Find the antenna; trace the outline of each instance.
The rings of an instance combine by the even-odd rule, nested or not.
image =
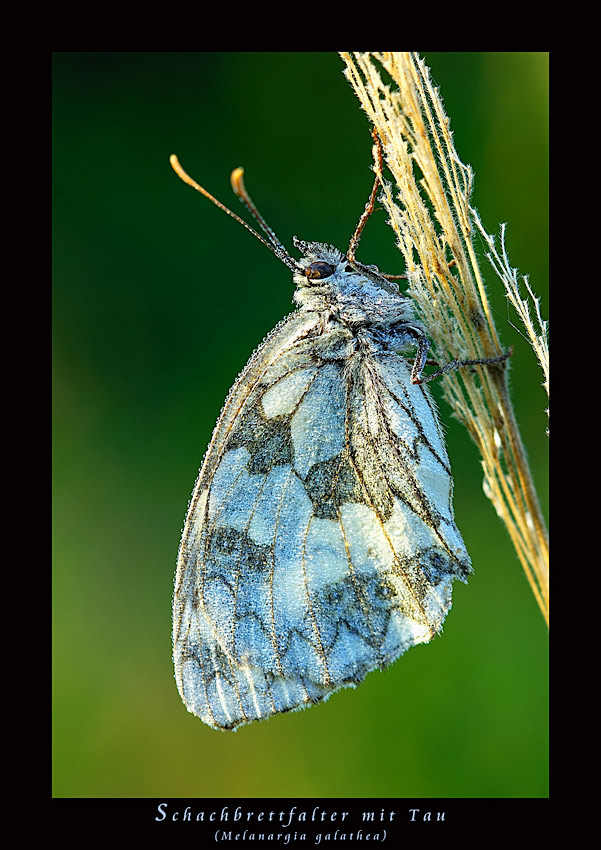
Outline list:
[[[241,201],[251,213],[268,236],[269,242],[265,239],[246,222],[217,199],[188,175],[181,165],[176,155],[171,155],[170,160],[171,165],[178,176],[186,183],[195,189],[242,225],[277,256],[285,265],[293,271],[303,272],[302,267],[292,258],[258,211],[246,191],[242,177],[244,172],[242,168],[238,168],[233,171],[231,177],[232,188]]]

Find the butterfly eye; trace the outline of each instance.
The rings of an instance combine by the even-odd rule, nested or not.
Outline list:
[[[328,263],[321,261],[317,261],[310,264],[304,271],[305,276],[310,280],[322,279],[330,276],[334,273],[335,267]]]

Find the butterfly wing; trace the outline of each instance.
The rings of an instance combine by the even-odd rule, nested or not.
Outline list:
[[[340,687],[356,685],[373,669],[386,666],[410,646],[430,639],[439,629],[449,607],[452,580],[466,576],[470,562],[452,516],[450,471],[440,427],[427,390],[410,384],[408,363],[394,353],[375,357],[357,348],[348,329],[326,330],[316,314],[298,312],[279,325],[254,354],[228,396],[193,492],[180,546],[174,598],[174,665],[179,692],[188,709],[213,727],[225,729],[323,700]]]

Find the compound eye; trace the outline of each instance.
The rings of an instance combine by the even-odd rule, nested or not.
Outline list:
[[[321,261],[317,261],[310,264],[304,271],[305,276],[310,280],[315,280],[325,278],[330,276],[335,272],[335,267],[326,262]]]

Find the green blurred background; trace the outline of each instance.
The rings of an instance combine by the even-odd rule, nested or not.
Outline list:
[[[291,309],[291,273],[247,232],[178,180],[168,162],[173,151],[196,179],[239,213],[242,209],[229,189],[229,171],[242,164],[250,193],[287,247],[293,235],[346,247],[371,189],[371,142],[367,122],[343,74],[337,53],[145,53],[55,53],[53,58],[54,372],[54,596],[53,600],[54,792],[55,797],[543,797],[547,795],[547,630],[506,533],[482,492],[482,477],[475,447],[441,402],[455,478],[455,512],[476,570],[468,586],[455,585],[454,604],[441,638],[412,650],[384,673],[371,673],[359,689],[339,692],[325,704],[228,733],[214,732],[184,710],[172,675],[170,621],[175,559],[188,498],[216,419],[231,384],[265,334]],[[425,54],[451,117],[457,151],[476,172],[474,201],[489,232],[507,220],[510,261],[529,277],[547,315],[547,217],[548,55],[544,53],[446,53]],[[546,401],[534,355],[509,322],[516,320],[483,260],[502,344],[515,346],[510,374],[517,415],[543,504],[547,493]],[[360,245],[361,259],[392,273],[399,268],[393,235],[380,211],[371,220]]]

